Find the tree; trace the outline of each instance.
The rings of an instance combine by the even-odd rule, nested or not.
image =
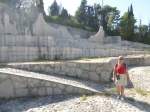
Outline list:
[[[132,40],[134,39],[134,35],[135,27],[136,19],[134,18],[134,14],[132,14],[133,9],[132,8],[132,4],[129,11],[128,9],[128,12],[124,13],[124,14],[121,19],[120,26],[120,34],[122,37],[123,38],[131,41]]]
[[[142,38],[141,42],[148,44],[150,44],[150,22],[149,25],[142,25],[138,28],[142,29],[140,31],[140,33],[142,37],[141,40]]]
[[[80,5],[76,12],[75,13],[75,17],[78,22],[86,26],[87,24],[87,15],[86,11],[87,1],[86,0],[82,0]]]
[[[5,3],[6,4],[10,7],[11,7],[15,8],[19,10],[21,6],[23,1],[19,0],[0,0],[1,3]]]
[[[112,11],[110,13],[108,17],[107,27],[107,31],[106,29],[108,35],[118,35],[119,33],[119,26],[118,28],[120,21],[120,13],[119,9],[118,11],[116,7],[112,7]]]
[[[54,1],[50,7],[49,8],[49,15],[52,16],[59,16],[59,6],[56,1],[57,0],[54,0]]]
[[[95,2],[94,7],[94,14],[95,22],[93,22],[99,26],[100,22],[100,17],[99,13],[101,9],[101,8],[100,4],[96,4]]]
[[[44,9],[44,5],[43,0],[36,0],[38,11],[38,12],[43,14],[43,16],[46,16]]]
[[[69,17],[68,11],[64,8],[63,8],[60,15],[60,18],[64,19],[68,19]]]
[[[105,32],[106,35],[112,34],[109,32],[118,26],[118,23],[120,19],[120,13],[117,9],[116,7],[113,7],[106,5],[99,11],[100,19],[100,21],[101,27],[102,25]]]

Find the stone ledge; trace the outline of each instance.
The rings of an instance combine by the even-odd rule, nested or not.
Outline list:
[[[19,63],[10,63],[6,65],[13,68],[14,68],[31,71],[35,72],[39,72],[49,74],[55,74],[63,76],[75,77],[84,79],[91,80],[97,82],[109,82],[111,77],[113,68],[114,66],[117,62],[117,57],[111,57],[107,58],[89,59],[79,60],[75,60],[59,61],[43,62],[37,62]],[[127,66],[146,66],[150,65],[150,56],[128,56],[124,59]]]
[[[4,71],[0,71],[0,98],[10,98],[17,97],[34,96],[44,96],[49,95],[66,94],[86,94],[99,93],[101,92],[84,84],[78,82],[78,84],[76,83],[70,83],[70,81],[68,81],[68,82],[61,79],[55,77],[55,79],[49,76],[30,72],[27,75],[27,71],[26,73],[11,73],[11,70],[9,70],[9,72]]]

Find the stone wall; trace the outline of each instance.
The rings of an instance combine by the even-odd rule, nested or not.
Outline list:
[[[86,88],[86,89],[78,87],[79,86],[74,86],[70,84],[65,84],[65,83],[49,81],[45,79],[38,78],[38,76],[36,76],[36,78],[29,76],[26,75],[28,74],[22,75],[24,74],[19,75],[8,73],[0,72],[0,98],[10,98],[19,97],[32,96],[30,97],[39,96],[53,95],[64,94],[88,94],[92,93],[90,89]]]
[[[49,25],[54,28],[58,29],[60,27],[65,27],[68,31],[73,37],[77,35],[81,38],[86,39],[87,39],[92,35],[94,35],[98,32],[90,32],[86,30],[81,29],[72,27],[62,25],[51,23],[46,23]]]
[[[91,80],[97,82],[108,82],[110,81],[110,77],[115,64],[117,63],[117,59],[115,58],[108,58],[102,59],[92,59],[73,61],[52,62],[48,62],[45,64],[41,63],[37,64],[31,63],[33,64],[28,63],[18,64],[11,64],[7,65],[7,66],[19,69],[21,69],[36,72],[40,72],[48,74],[52,74],[63,75],[73,77],[77,77],[83,79]],[[127,66],[149,66],[150,64],[150,56],[145,57],[143,56],[136,56],[134,57],[127,57],[124,59]]]
[[[119,36],[108,36],[104,37],[104,43],[113,43],[120,44],[121,42],[121,37]]]
[[[122,55],[130,55],[149,54],[149,52],[147,51],[137,51],[130,49],[125,48],[125,47],[108,44],[101,44],[93,42],[88,41],[87,39],[73,38],[68,39],[62,38],[56,38],[49,36],[32,36],[6,35],[1,35],[0,38],[0,62],[16,62],[23,61],[21,62],[28,61],[34,61],[43,58],[47,60],[60,60],[69,59],[88,58],[93,58],[106,57]]]
[[[128,41],[122,40],[121,43],[122,46],[129,46],[135,48],[142,48],[140,49],[145,48],[149,49],[150,47],[150,45],[145,44],[141,43]]]

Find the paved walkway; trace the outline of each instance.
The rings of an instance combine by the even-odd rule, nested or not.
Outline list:
[[[124,101],[118,100],[116,98],[116,92],[114,92],[109,88],[114,88],[114,84],[102,86],[99,87],[105,89],[107,92],[104,93],[104,95],[94,95],[90,96],[82,95],[61,95],[44,97],[26,98],[22,98],[10,100],[0,100],[0,112],[150,112],[150,74],[150,67],[133,67],[129,69],[130,76],[131,78],[132,84],[135,88],[126,88],[125,93],[125,99]],[[135,90],[139,88],[141,88],[141,89],[146,91],[147,95],[142,95]],[[73,79],[74,81],[77,79]]]

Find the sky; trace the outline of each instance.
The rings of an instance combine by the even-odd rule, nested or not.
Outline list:
[[[118,10],[120,10],[120,14],[121,16],[126,12],[128,11],[128,7],[132,6],[131,5],[132,3],[133,8],[133,12],[136,19],[137,19],[137,23],[135,24],[139,25],[140,21],[140,19],[142,20],[142,24],[148,25],[150,21],[150,0],[103,0],[103,5],[108,5],[113,7],[117,7]],[[81,0],[56,0],[59,6],[61,4],[66,10],[67,8],[68,13],[72,15],[74,15],[77,9],[80,5],[81,4]],[[47,11],[49,6],[51,6],[51,4],[55,1],[53,0],[43,0],[44,4],[44,8],[46,13]],[[102,4],[102,0],[87,0],[87,5],[89,5],[93,6],[95,4],[93,3]]]

